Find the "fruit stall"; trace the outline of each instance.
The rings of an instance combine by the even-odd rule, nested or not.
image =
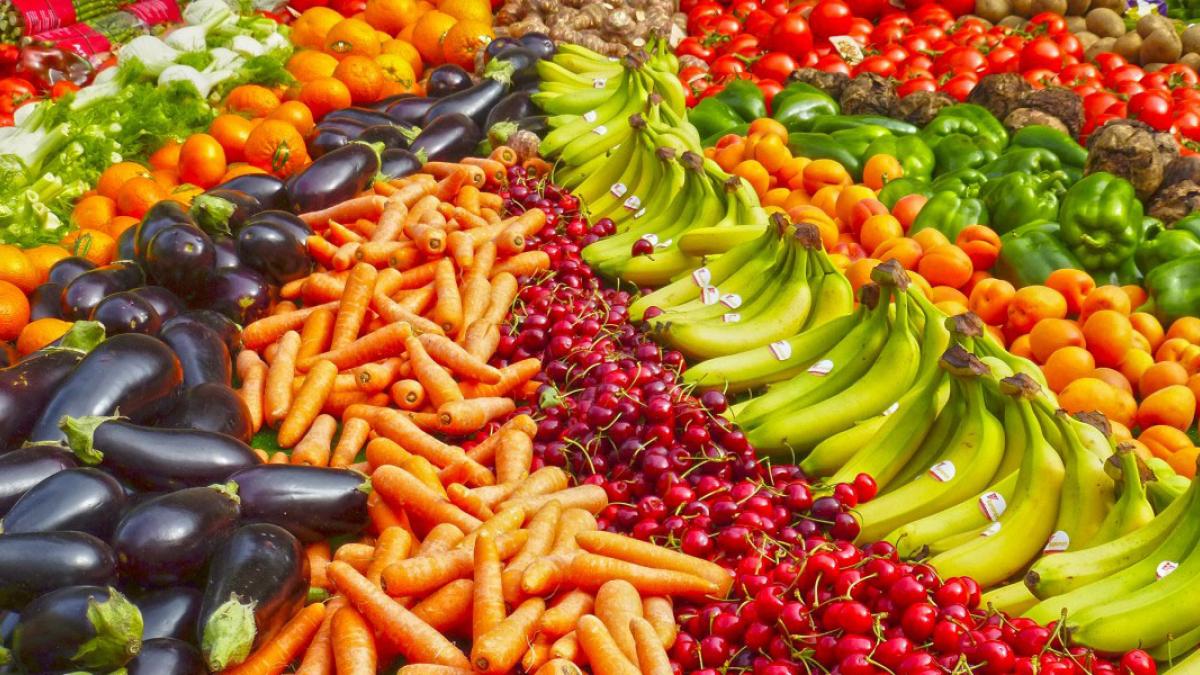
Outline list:
[[[1191,0],[561,0],[0,0],[0,674],[247,675],[583,675],[1034,675],[1200,673],[1200,429],[1200,6]]]

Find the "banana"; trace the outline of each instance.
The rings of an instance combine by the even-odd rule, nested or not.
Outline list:
[[[1090,547],[1114,540],[1149,524],[1155,518],[1155,512],[1147,496],[1137,456],[1130,446],[1123,445],[1118,447],[1117,452],[1109,462],[1115,462],[1119,469],[1121,490],[1120,495],[1089,543]]]
[[[638,74],[631,72],[624,75],[615,90],[607,92],[608,96],[596,106],[578,110],[574,109],[561,113],[550,114],[547,119],[547,125],[553,130],[545,136],[538,150],[546,157],[558,154],[566,145],[581,135],[591,132],[595,125],[611,123],[629,105],[630,101],[645,94]],[[559,95],[561,99],[577,99],[590,98],[591,95],[577,91]],[[620,117],[623,120],[637,110],[633,110]],[[546,105],[554,106],[557,104],[546,101]]]
[[[1037,603],[1037,598],[1033,596],[1024,584],[1018,581],[994,589],[982,595],[980,602],[981,607],[989,607],[992,611],[1003,612],[1011,616],[1018,616]]]
[[[663,97],[663,105],[670,111],[682,116],[687,109],[686,94],[675,70],[668,70],[652,60],[644,69],[647,75],[653,84],[653,91]]]
[[[567,165],[576,165],[597,154],[602,154],[608,148],[615,147],[628,138],[632,131],[627,122],[630,116],[643,110],[645,106],[645,85],[638,73],[630,73],[625,79],[624,87],[612,95],[609,100],[593,110],[572,116],[569,122],[555,128],[544,137],[539,147],[541,154],[547,157],[559,156]]]
[[[549,63],[554,69],[543,66],[549,62],[543,60],[538,62],[538,74],[544,80],[554,78],[558,71],[586,78],[585,86],[593,86],[591,78],[604,77],[611,77],[621,74],[626,68],[619,61],[613,62],[600,55],[598,59],[592,56],[578,53],[560,52]]]
[[[1197,650],[1182,660],[1174,664],[1169,670],[1165,671],[1164,675],[1200,675],[1200,650]]]
[[[616,149],[609,153],[600,154],[577,166],[567,166],[561,163],[556,163],[553,170],[554,180],[561,186],[573,191],[588,178],[605,167]]]
[[[559,83],[574,86],[581,90],[589,88],[604,89],[615,86],[623,69],[619,65],[615,66],[610,65],[605,69],[583,69],[581,64],[571,64],[576,59],[567,55],[550,60],[539,60],[535,66],[542,83]]]
[[[819,285],[814,287],[813,306],[805,325],[805,330],[813,328],[846,315],[853,311],[854,303],[854,294],[852,285],[846,276],[836,269],[823,249],[814,252],[821,274]]]
[[[657,328],[669,323],[721,320],[723,315],[741,310],[743,304],[748,299],[752,301],[778,291],[779,285],[775,276],[784,270],[774,251],[764,251],[763,255],[754,259],[720,285],[713,287],[721,299],[716,302],[696,300],[668,310],[648,322],[650,328]],[[755,306],[765,308],[770,305],[765,298]],[[747,303],[743,318],[754,313]]]
[[[709,227],[697,228],[690,230],[679,238],[679,246],[682,251],[692,256],[701,256],[725,253],[745,242],[759,238],[767,226],[763,225],[740,225],[731,227]]]
[[[628,155],[629,160],[615,181],[609,184],[604,191],[589,198],[581,193],[580,197],[584,202],[583,206],[592,222],[605,217],[614,218],[614,212],[618,209],[624,211],[623,205],[630,197],[638,194],[636,190],[643,185],[643,181],[656,181],[658,160],[645,143],[644,124],[638,115],[630,117],[630,124],[634,129],[632,137],[618,148],[614,154]],[[624,147],[629,147],[630,151],[622,152]]]
[[[615,184],[620,182],[629,168],[639,157],[635,154],[637,150],[637,143],[630,142],[614,148],[611,154],[607,156],[603,164],[592,172],[571,191],[584,203],[584,208],[590,208],[592,202],[598,200],[612,189]]]
[[[1174,636],[1161,644],[1146,650],[1154,660],[1168,663],[1178,660],[1194,648],[1200,644],[1200,626],[1178,636]],[[1175,672],[1174,669],[1167,672]]]
[[[619,223],[617,233],[588,245],[584,250],[584,259],[595,262],[610,261],[615,258],[621,261],[629,257],[631,247],[636,240],[649,233],[656,234],[672,226],[687,206],[685,194],[694,188],[688,185],[690,180],[696,180],[696,175],[689,172],[675,159],[672,151],[660,148],[654,152],[655,161],[659,164],[660,179],[653,189],[646,193],[646,198],[639,196],[641,204]]]
[[[947,395],[945,400],[924,437],[915,450],[908,454],[883,455],[885,462],[877,472],[867,474],[874,476],[879,487],[879,494],[885,494],[914,480],[928,469],[953,439],[958,430],[966,408],[966,399],[952,385],[953,379],[946,376]],[[858,455],[843,470],[843,475],[857,468]]]
[[[641,287],[651,287],[660,286],[670,282],[694,267],[699,263],[700,259],[684,254],[674,246],[665,251],[632,259],[619,273],[620,280]]]
[[[1051,414],[1049,403],[1038,405],[1038,411],[1044,428],[1051,427],[1056,429],[1061,440],[1056,446],[1061,454],[1067,469],[1067,479],[1063,485],[1055,535],[1070,549],[1086,547],[1100,527],[1114,501],[1114,485],[1112,480],[1104,471],[1103,463],[1083,446],[1074,427],[1068,421],[1069,417],[1063,410]]]

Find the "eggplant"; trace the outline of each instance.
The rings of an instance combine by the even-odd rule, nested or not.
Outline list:
[[[243,399],[229,386],[216,382],[209,382],[192,387],[180,399],[175,407],[158,423],[165,428],[188,429],[216,432],[249,443],[254,434],[249,412]]]
[[[80,531],[105,539],[112,533],[113,527],[123,510],[126,496],[121,484],[112,476],[97,469],[84,467],[69,469],[55,473],[24,494],[0,521],[0,531],[6,534],[59,531]]]
[[[288,209],[288,204],[283,180],[268,174],[246,174],[229,180],[215,187],[211,192],[219,190],[235,190],[254,198],[260,204],[263,209]]]
[[[232,269],[240,266],[241,262],[237,255],[236,246],[236,242],[232,237],[224,236],[218,236],[213,239],[215,255],[214,270]]]
[[[204,326],[214,331],[222,338],[231,355],[241,350],[241,332],[239,327],[228,317],[212,310],[197,309],[188,311],[165,323],[163,329],[169,328],[172,323],[199,325]]]
[[[355,139],[369,126],[374,126],[374,124],[367,125],[348,119],[336,119],[334,120],[324,120],[315,127],[315,133],[330,132],[340,134],[350,139]],[[391,124],[390,119],[382,124]]]
[[[474,152],[482,138],[478,125],[469,117],[460,113],[448,113],[430,122],[411,144],[409,149],[415,154],[423,152],[428,161],[458,161]]]
[[[557,50],[555,42],[547,34],[539,32],[529,32],[517,39],[521,46],[535,53],[540,59],[545,60],[551,59],[555,54]]]
[[[109,417],[91,416],[78,418],[69,417],[63,421],[72,449],[82,462],[99,465],[142,490],[176,490],[188,487],[200,487],[223,482],[236,471],[258,465],[262,462],[249,446],[238,440],[219,433],[181,429],[166,429],[143,426]]]
[[[62,307],[61,300],[63,284],[48,281],[36,287],[29,297],[30,311],[30,321],[44,318],[62,318]]]
[[[60,284],[64,286],[68,284],[81,274],[96,269],[97,265],[88,259],[76,256],[60,259],[52,265],[48,272],[48,281]]]
[[[158,589],[145,593],[134,600],[142,615],[143,621],[143,639],[173,638],[181,640],[190,640],[195,633],[196,618],[198,614],[201,600],[200,591],[187,586],[177,586],[170,588]]]
[[[499,37],[489,42],[484,51],[485,60],[489,61],[504,49],[516,46],[520,46],[520,41],[516,38],[504,36],[506,37]]]
[[[409,150],[399,149],[391,149],[383,151],[380,173],[390,179],[398,178],[410,175],[419,171],[422,165],[420,159]]]
[[[317,134],[309,141],[308,148],[310,156],[317,159],[341,147],[348,145],[353,138],[344,134],[336,132],[323,130],[319,130]]]
[[[543,115],[534,115],[517,120],[516,123],[518,130],[524,130],[529,131],[541,137],[548,133],[550,129],[547,116]]]
[[[25,607],[13,636],[12,656],[18,664],[27,671],[35,673],[70,671],[109,672],[122,667],[140,652],[142,636],[140,611],[124,595],[112,588],[92,585],[66,586],[40,596]]]
[[[82,532],[39,532],[6,534],[0,538],[0,609],[19,610],[42,594],[67,586],[108,584],[116,579],[116,557],[108,544],[93,535]]]
[[[126,227],[120,234],[117,239],[117,248],[116,259],[121,260],[136,260],[137,256],[136,249],[136,241],[137,227]]]
[[[248,218],[265,209],[255,197],[238,190],[214,188],[196,197],[193,201],[189,212],[197,226],[212,236],[235,234]]]
[[[395,148],[406,149],[414,136],[420,131],[414,127],[405,130],[390,122],[385,124],[375,125],[368,127],[358,136],[357,140],[367,143],[382,143],[385,150]]]
[[[507,95],[494,106],[488,114],[483,128],[489,130],[498,122],[511,121],[539,114],[540,110],[533,104],[530,93],[518,91]]]
[[[267,223],[277,226],[288,233],[299,243],[306,246],[308,237],[313,235],[312,229],[297,215],[288,211],[274,210],[268,210],[258,214],[248,221],[248,225]]]
[[[152,304],[134,291],[124,291],[109,295],[99,302],[93,310],[90,319],[103,325],[107,336],[112,336],[124,333],[140,333],[150,335],[157,334],[162,324],[162,319]]]
[[[469,88],[473,83],[470,74],[460,66],[453,64],[445,64],[432,69],[429,74],[426,85],[427,96],[434,98],[440,98]]]
[[[168,321],[186,310],[186,306],[178,296],[167,288],[160,286],[145,286],[129,291],[149,303],[154,309],[164,323]]]
[[[267,523],[243,525],[233,532],[211,557],[197,627],[195,642],[201,645],[206,663],[212,671],[218,672],[240,660],[254,647],[270,640],[287,621],[303,605],[308,587],[306,559],[299,541],[283,528]]]
[[[426,97],[415,97],[398,101],[387,108],[386,115],[395,123],[410,126],[419,126],[428,110],[436,103],[437,99]]]
[[[244,520],[274,523],[286,529],[306,544],[334,537],[358,534],[368,523],[367,504],[369,483],[364,475],[351,470],[284,464],[264,464],[232,474],[229,481],[237,485]]]
[[[207,286],[203,289],[201,300],[204,307],[220,314],[241,325],[246,325],[268,314],[271,302],[271,288],[266,278],[257,271],[244,267],[218,270],[208,278]]]
[[[311,272],[312,264],[305,243],[299,241],[283,226],[267,222],[258,222],[246,226],[238,233],[237,244],[237,255],[243,264],[265,275],[272,283],[279,285],[306,276]]]
[[[427,129],[432,122],[444,116],[456,113],[464,114],[477,125],[483,125],[490,110],[498,104],[509,92],[511,81],[508,74],[512,68],[500,63],[498,55],[495,67],[490,65],[485,72],[485,76],[477,83],[465,89],[442,97],[427,111],[423,120],[423,126]]]
[[[61,298],[62,313],[64,318],[74,321],[88,319],[96,306],[108,295],[128,290],[144,285],[145,279],[142,269],[135,261],[119,261],[114,263],[91,270],[76,277],[64,287]]]
[[[410,93],[402,93],[386,97],[366,106],[371,110],[384,111],[390,106],[398,101],[415,97],[415,95]]]
[[[198,227],[187,224],[176,224],[165,227],[155,236],[146,249],[145,258],[148,273],[158,283],[185,298],[194,297],[202,288],[215,267],[216,257],[215,246],[210,236]]]
[[[30,434],[43,409],[84,358],[81,352],[69,350],[45,350],[32,354],[16,364],[0,371],[0,451],[15,447]]]
[[[177,490],[145,502],[126,514],[115,527],[111,541],[118,560],[118,567],[122,578],[146,587],[164,587],[187,583],[201,574],[209,557],[225,535],[236,526],[239,516],[239,500],[233,487],[215,485]]]
[[[519,45],[505,48],[498,51],[489,62],[488,68],[498,67],[499,62],[511,65],[510,81],[515,87],[540,80],[537,73],[537,62],[541,60],[537,53],[523,46]]]
[[[64,446],[56,444],[31,444],[24,447],[0,455],[0,517],[6,514],[23,495],[46,479],[60,472],[77,466],[74,455]]]
[[[371,146],[359,143],[352,143],[320,157],[300,173],[288,180],[287,187],[289,198],[296,213],[303,213],[320,210],[352,198],[366,189],[374,179],[379,169],[379,156]]]
[[[363,128],[377,124],[386,124],[391,120],[385,112],[363,107],[349,107],[333,111],[321,119],[321,125],[333,123],[345,123]]]
[[[153,238],[164,229],[173,225],[186,224],[195,226],[193,219],[183,205],[173,200],[162,200],[153,205],[146,213],[136,228],[134,243],[136,257],[141,260],[146,255],[147,249]]]
[[[145,639],[138,655],[125,666],[126,675],[209,675],[199,650],[190,644],[181,640],[172,638]]]
[[[162,330],[158,335],[177,355],[183,371],[183,388],[188,389],[207,382],[216,382],[229,386],[232,382],[232,360],[229,351],[219,334],[205,326],[176,323]]]

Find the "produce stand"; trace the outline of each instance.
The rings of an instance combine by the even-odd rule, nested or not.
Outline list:
[[[295,0],[285,5],[218,0],[60,3],[0,1],[0,192],[0,673],[372,675],[720,673],[878,675],[1200,672],[1200,497],[1196,417],[1200,384],[1200,32],[1188,2],[1128,6],[1113,0],[626,0],[600,3],[462,0]]]

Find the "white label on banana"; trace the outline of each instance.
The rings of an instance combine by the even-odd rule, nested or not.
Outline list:
[[[610,191],[614,197],[619,198],[625,195],[629,188],[624,184],[620,182],[616,182],[610,187]]]
[[[947,482],[953,479],[956,474],[956,468],[952,461],[946,460],[933,465],[928,472],[932,478],[941,482]]]
[[[591,123],[595,122],[597,118],[597,113],[593,110],[584,113],[582,117],[586,122]]]
[[[701,288],[709,286],[711,282],[711,271],[706,267],[700,267],[693,271],[691,276],[695,284]]]
[[[641,206],[641,200],[637,195],[633,195],[626,199],[623,203],[624,208],[633,211],[637,211]]]
[[[1000,493],[994,491],[990,491],[980,496],[978,502],[980,509],[987,518],[992,521],[997,521],[1006,509],[1006,502],[1004,498]]]
[[[606,78],[600,78],[598,77],[593,79],[593,87],[597,89],[602,89],[606,86],[607,82]]]
[[[715,286],[706,286],[701,291],[701,299],[703,304],[707,306],[715,304],[719,300],[720,292]]]
[[[603,125],[599,125],[593,129],[593,133],[603,136],[608,132],[607,127]]]
[[[980,533],[980,537],[990,537],[998,533],[1002,528],[1002,524],[998,521],[992,523]]]
[[[818,361],[808,368],[808,373],[818,377],[824,377],[832,371],[834,367],[834,363],[828,359],[823,359]]]
[[[792,348],[791,343],[785,340],[781,340],[769,344],[768,347],[777,360],[782,361],[790,359],[792,354]]]
[[[657,250],[662,250],[670,247],[673,243],[673,239],[669,238],[665,240],[654,244],[654,245]]]
[[[1161,579],[1172,573],[1178,568],[1179,564],[1173,561],[1166,560],[1161,562],[1160,562],[1155,571],[1156,579]]]
[[[741,306],[742,302],[741,296],[735,293],[729,293],[721,295],[720,302],[731,309],[736,309]]]
[[[896,401],[887,408],[881,413],[884,417],[889,416],[898,410],[900,402]]]
[[[1068,550],[1070,543],[1070,539],[1069,534],[1061,530],[1056,530],[1050,537],[1043,549],[1043,553],[1047,554],[1061,552]]]
[[[740,322],[741,318],[740,313],[725,313],[722,318],[724,323],[736,323]]]
[[[643,208],[638,210],[633,214],[632,218],[638,219],[645,215],[647,209]]]

